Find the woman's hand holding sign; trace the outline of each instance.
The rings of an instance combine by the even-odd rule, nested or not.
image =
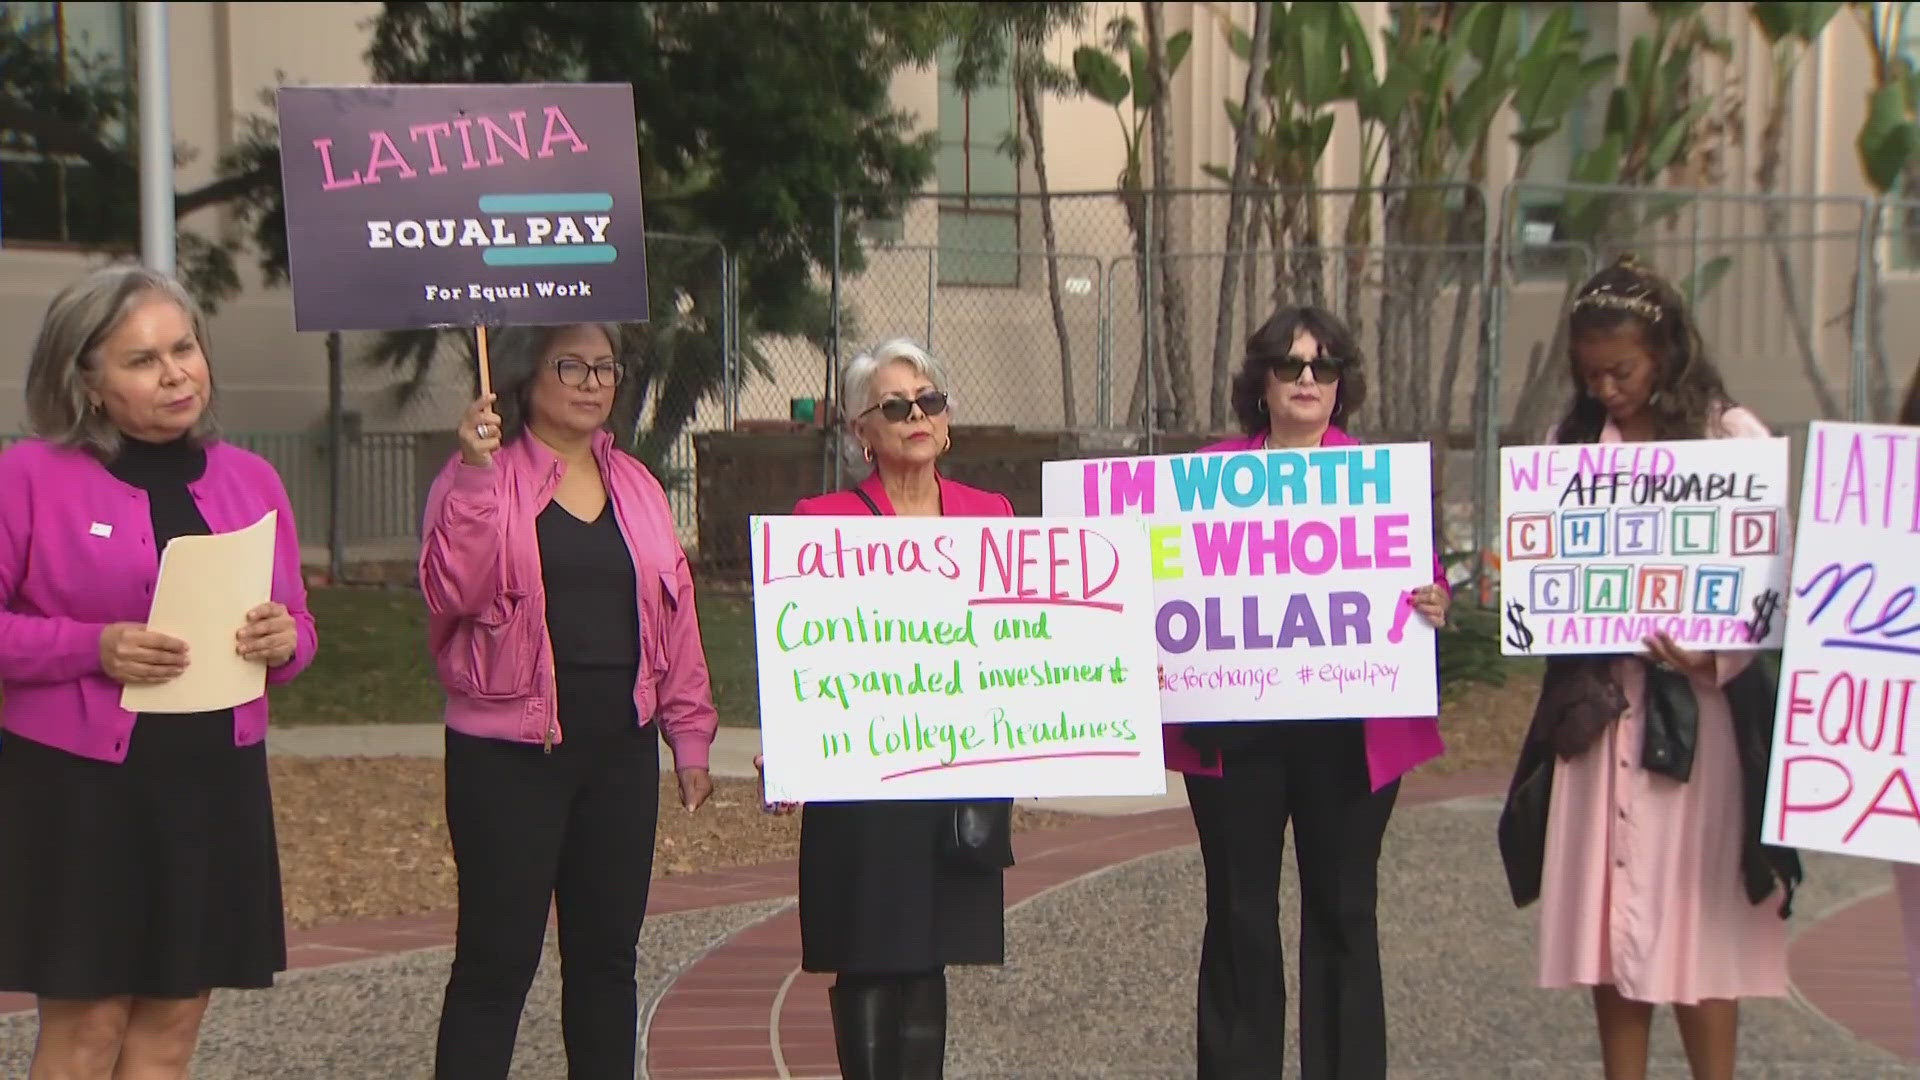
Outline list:
[[[797,809],[799,804],[791,802],[769,803],[766,798],[764,775],[764,755],[756,754],[753,759],[753,763],[759,776],[761,787],[761,800],[764,808],[767,812],[777,815],[787,815],[792,813]]]
[[[489,393],[477,398],[466,412],[457,430],[463,462],[475,468],[491,467],[493,454],[501,445],[501,417],[491,409],[496,396]]]
[[[1435,629],[1443,628],[1446,624],[1450,598],[1448,592],[1435,584],[1429,583],[1412,590],[1411,596],[1415,610]]]

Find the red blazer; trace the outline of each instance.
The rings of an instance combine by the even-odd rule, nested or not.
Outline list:
[[[1015,516],[1010,501],[1002,494],[964,485],[938,475],[942,516],[975,517]],[[795,506],[795,515],[840,516],[871,516],[871,511],[850,488],[802,499]],[[879,475],[876,471],[855,486],[870,497],[884,515],[891,516],[896,513],[885,492]]]
[[[1364,720],[1366,751],[1372,788],[1376,791],[1421,764],[1445,752],[1437,717],[1419,718],[1376,718]],[[1206,765],[1202,753],[1185,740],[1184,725],[1168,724],[1162,728],[1167,768],[1190,774],[1220,775],[1220,767]],[[1253,435],[1232,439],[1201,448],[1200,453],[1249,451],[1264,447],[1268,433],[1264,430]],[[1329,426],[1321,441],[1322,446],[1359,445],[1359,441],[1337,427]],[[1434,582],[1451,593],[1437,554],[1434,563]]]

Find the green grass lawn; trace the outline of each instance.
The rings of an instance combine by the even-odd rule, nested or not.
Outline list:
[[[440,718],[443,698],[427,654],[424,604],[415,589],[317,588],[308,596],[321,634],[321,651],[313,666],[290,686],[273,691],[273,717],[277,724],[389,722],[432,722]],[[758,725],[757,676],[750,595],[737,589],[702,587],[697,592],[701,626],[715,700],[722,725],[752,727]],[[1514,669],[1540,665],[1538,661],[1500,657],[1495,615],[1461,605],[1441,641],[1441,682],[1449,698],[1472,692],[1475,688],[1501,684]]]
[[[325,724],[379,722],[437,722],[444,699],[427,654],[424,604],[417,590],[331,587],[310,590],[309,601],[321,638],[321,649],[313,665],[293,684],[273,691],[272,707],[275,724]],[[723,725],[757,726],[757,678],[752,635],[752,608],[749,596],[705,591],[699,597],[702,633],[710,666],[716,703]]]

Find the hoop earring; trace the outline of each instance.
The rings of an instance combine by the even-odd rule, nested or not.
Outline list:
[[[869,445],[862,443],[862,452],[864,460],[868,463],[873,463],[873,454]]]
[[[1650,393],[1648,400],[1648,406],[1658,405],[1662,399],[1662,395],[1660,391],[1656,390]]]
[[[1258,401],[1257,407],[1260,414],[1264,415],[1269,412],[1269,407],[1263,395]]]
[[[944,454],[950,451],[952,446],[952,439],[951,435],[948,435],[942,448],[941,453]]]

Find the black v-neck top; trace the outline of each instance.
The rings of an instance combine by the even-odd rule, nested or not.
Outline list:
[[[538,516],[536,522],[549,633],[557,668],[574,667],[637,669],[640,643],[637,581],[632,560],[609,497],[595,521],[583,522],[554,500]]]

